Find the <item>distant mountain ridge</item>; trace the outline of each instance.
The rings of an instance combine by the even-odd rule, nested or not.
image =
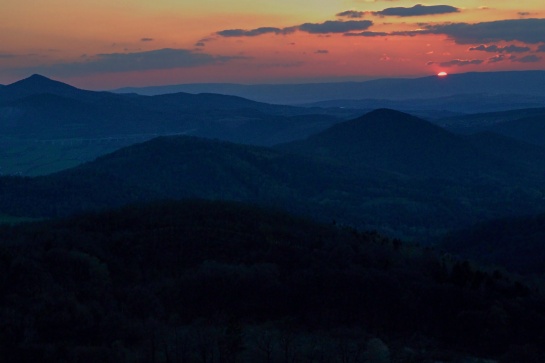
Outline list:
[[[270,105],[233,96],[179,93],[151,97],[132,94],[127,95],[82,90],[39,75],[34,75],[28,78],[0,88],[0,139],[4,144],[15,145],[19,140],[19,146],[14,146],[14,150],[0,148],[0,157],[5,160],[0,166],[0,173],[26,173],[35,170],[44,170],[40,161],[35,164],[29,163],[29,159],[42,160],[42,154],[32,154],[45,142],[58,143],[62,140],[68,140],[75,147],[70,160],[80,157],[76,148],[82,145],[85,149],[84,161],[99,155],[103,148],[92,145],[113,140],[121,146],[150,139],[162,135],[186,134],[203,137],[215,138],[248,144],[269,145],[305,137],[340,121],[350,113],[288,106]],[[42,161],[47,165],[66,165],[64,161],[47,157]],[[57,155],[67,151],[48,147]]]
[[[434,123],[454,132],[464,134],[473,134],[483,132],[493,132],[528,143],[536,145],[545,146],[545,107],[537,108],[523,109],[489,113],[482,113],[470,115],[462,115],[435,120]]]
[[[345,117],[353,116],[351,111],[333,110],[315,108],[274,105],[234,96],[209,93],[195,94],[181,92],[150,97],[133,94],[119,94],[82,90],[64,83],[36,74],[0,89],[0,131],[3,135],[41,139],[114,137],[119,138],[127,135],[144,134],[155,136],[181,133],[251,144],[270,145],[307,136],[312,133],[325,128]]]
[[[279,104],[299,104],[344,99],[348,100],[369,99],[388,99],[393,100],[435,98],[464,94],[496,94],[545,96],[545,90],[542,86],[545,82],[545,71],[536,71],[476,72],[457,74],[451,74],[445,77],[432,76],[410,79],[400,78],[380,79],[362,82],[315,83],[301,84],[259,84],[253,85],[231,84],[186,84],[137,88],[133,87],[114,90],[119,93],[137,93],[151,95],[178,92],[200,93],[207,92],[235,95],[258,101]]]
[[[329,108],[334,107],[366,110],[380,108],[388,108],[411,113],[413,114],[425,111],[433,111],[427,113],[428,117],[435,119],[449,117],[442,115],[447,112],[462,114],[468,114],[490,112],[507,111],[517,109],[527,109],[541,107],[545,107],[545,96],[537,95],[503,94],[491,94],[466,93],[439,97],[421,98],[414,98],[401,100],[391,99],[359,99],[353,100],[347,99],[331,100],[311,103],[303,105],[310,107],[324,107]]]

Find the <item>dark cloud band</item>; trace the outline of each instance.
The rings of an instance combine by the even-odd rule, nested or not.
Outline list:
[[[250,30],[238,29],[233,29],[225,30],[217,32],[218,35],[225,37],[250,37],[257,36],[265,34],[286,34],[294,31],[288,28],[280,29],[282,28],[268,27],[261,27],[259,28]]]
[[[374,22],[367,20],[363,20],[357,21],[354,20],[350,21],[327,21],[323,23],[306,23],[301,25],[297,27],[298,30],[309,33],[314,34],[341,33],[344,33],[352,31],[365,30],[372,26]]]
[[[512,20],[504,20],[472,24],[464,23],[454,23],[434,25],[425,25],[426,29],[435,34],[443,34],[454,40],[457,44],[471,44],[488,43],[502,41],[519,41],[530,44],[545,42],[545,19],[514,19]]]
[[[453,13],[460,12],[460,9],[452,6],[446,5],[437,5],[429,6],[418,4],[414,6],[409,8],[405,7],[394,7],[385,9],[381,11],[373,12],[374,15],[381,16],[388,16],[407,17],[416,16],[435,15]]]
[[[174,49],[167,48],[152,51],[131,53],[121,53],[99,54],[81,62],[63,63],[58,63],[52,66],[43,66],[25,70],[27,72],[53,74],[59,76],[75,76],[98,73],[111,73],[120,72],[143,71],[163,69],[188,68],[208,65],[225,63],[232,60],[242,58],[240,57],[216,56],[184,49]]]
[[[252,37],[267,34],[288,34],[299,31],[315,34],[344,33],[352,31],[365,30],[372,26],[373,22],[369,20],[352,20],[350,21],[326,21],[322,23],[307,23],[296,26],[284,28],[268,27],[263,27],[249,30],[239,29],[232,29],[219,31],[216,34],[223,37]]]

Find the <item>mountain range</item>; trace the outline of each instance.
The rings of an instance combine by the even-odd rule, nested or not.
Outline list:
[[[390,109],[305,108],[264,104],[234,96],[182,93],[153,96],[84,91],[37,75],[0,89],[0,171],[24,165],[40,176],[0,175],[0,357],[7,362],[218,362],[484,362],[544,362],[545,297],[543,293],[543,230],[545,210],[545,149],[538,136],[544,109],[536,108],[470,115],[428,110],[429,119]]]
[[[426,239],[477,221],[541,211],[545,170],[545,153],[542,147],[489,132],[464,135],[454,133],[427,121],[398,111],[379,109],[347,121],[352,111],[336,114],[328,109],[313,109],[265,104],[236,97],[210,94],[169,94],[158,96],[121,95],[82,90],[37,75],[2,88],[0,95],[2,172],[6,173],[24,164],[36,174],[66,171],[32,179],[6,178],[2,181],[0,213],[20,217],[44,217],[66,215],[83,210],[107,208],[144,200],[193,197],[258,202],[328,221],[381,230],[395,236]],[[538,116],[539,108],[500,113],[459,117],[458,121],[446,120],[444,124],[484,123],[498,125],[503,117]],[[191,134],[248,144],[276,145],[273,149],[194,139]],[[139,145],[129,146],[162,135],[186,135],[158,139]],[[128,147],[93,161],[96,157],[123,147]]]
[[[207,94],[196,95],[181,93],[150,97],[131,95],[117,95],[112,93],[86,91],[37,75],[28,78],[4,87],[0,92],[0,113],[4,122],[0,126],[0,131],[5,135],[29,138],[74,138],[121,137],[133,134],[171,134],[184,133],[198,136],[215,137],[222,134],[227,139],[237,130],[235,141],[246,143],[276,143],[275,136],[281,141],[291,137],[291,117],[299,116],[295,134],[308,127],[311,133],[313,127],[319,128],[335,122],[337,118],[324,116],[328,112],[321,109],[309,109],[284,106],[275,106],[243,99],[238,97]],[[270,130],[260,131],[258,126],[274,124],[278,135],[271,135]],[[299,117],[315,113],[322,114],[316,121]]]
[[[147,140],[160,135],[184,134],[221,139],[248,144],[269,145],[305,137],[351,116],[350,112],[271,105],[243,99],[239,97],[208,94],[195,95],[182,93],[151,97],[134,95],[119,95],[111,93],[86,91],[37,75],[3,87],[0,91],[0,150],[3,160],[0,171],[5,174],[37,175],[56,171],[91,160],[100,155],[130,144]]]
[[[358,106],[359,101],[353,101],[355,108],[323,107],[298,107],[266,104],[234,96],[214,94],[197,94],[181,93],[147,96],[81,90],[36,74],[26,79],[0,88],[0,151],[3,161],[0,174],[42,175],[71,167],[122,147],[161,135],[181,134],[220,139],[240,143],[268,146],[304,139],[344,120],[353,119],[382,105],[393,105],[411,108],[411,112],[452,131],[466,133],[492,131],[532,143],[542,143],[539,118],[545,108],[529,108],[477,115],[464,115],[447,110],[441,105],[453,100],[458,110],[470,111],[485,100],[493,98],[504,108],[511,106],[508,96],[499,94],[483,97],[469,93],[445,98],[436,98],[441,93],[435,93],[433,99],[390,101],[373,100]],[[420,88],[418,81],[458,85],[465,79],[492,77],[484,74],[448,75],[449,80],[430,78],[403,81]],[[494,74],[501,79],[518,76],[525,80],[530,75],[539,80],[540,72],[512,73]],[[520,107],[530,105],[515,102],[524,100],[518,97],[514,102]],[[518,121],[510,126],[501,122],[509,120]],[[538,93],[529,82],[528,92]],[[521,119],[536,116],[534,121]],[[395,80],[384,83],[398,85]],[[378,81],[365,87],[383,83]],[[533,95],[529,99],[542,97]]]
[[[392,79],[379,79],[361,82],[318,83],[302,84],[261,84],[253,85],[231,84],[190,84],[137,88],[125,88],[114,90],[118,93],[137,93],[147,95],[153,95],[178,92],[199,93],[205,92],[234,95],[258,101],[279,104],[303,104],[322,101],[378,99],[383,100],[399,100],[434,99],[465,94],[498,96],[503,95],[517,95],[515,101],[522,102],[524,96],[530,96],[527,101],[534,102],[540,98],[542,106],[545,92],[542,86],[545,81],[545,71],[512,71],[510,72],[474,72],[458,74],[450,74],[445,77],[432,76],[409,79],[402,78]],[[391,107],[391,105],[376,105],[371,108]],[[503,97],[504,104],[510,102],[509,97]]]

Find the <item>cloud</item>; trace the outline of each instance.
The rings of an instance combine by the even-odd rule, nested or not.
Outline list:
[[[273,27],[261,27],[254,29],[250,30],[238,29],[233,29],[225,30],[217,32],[218,35],[225,37],[245,37],[243,36],[250,37],[257,36],[265,34],[286,34],[294,31],[289,28],[284,28],[284,29]]]
[[[454,60],[443,62],[428,62],[427,65],[439,64],[440,66],[445,67],[459,66],[474,65],[478,65],[483,63],[485,61],[476,59],[471,60],[467,60],[455,59]]]
[[[435,5],[429,6],[418,4],[414,6],[409,8],[405,7],[397,7],[387,8],[381,11],[373,12],[374,15],[381,16],[388,16],[409,17],[413,16],[434,15],[450,13],[460,12],[460,9],[452,6],[446,5]]]
[[[514,45],[511,45],[503,47],[499,47],[496,45],[489,45],[491,46],[484,45],[480,45],[476,47],[470,47],[469,50],[472,51],[483,51],[487,52],[504,53],[502,52],[511,53],[519,53],[531,51],[529,47],[522,47]]]
[[[426,30],[415,30],[413,31],[402,31],[386,32],[382,32],[366,31],[358,33],[346,33],[343,35],[348,36],[359,36],[368,37],[391,36],[414,36],[426,34],[430,34],[430,32]]]
[[[536,51],[539,52],[545,52],[545,44],[543,44],[539,46]]]
[[[414,36],[421,35],[430,34],[430,32],[426,30],[415,30],[411,31],[395,31],[390,33],[390,35],[395,36],[409,36],[413,37]]]
[[[488,22],[483,22],[474,24],[462,23],[452,23],[433,25],[428,24],[423,26],[433,34],[443,34],[454,40],[457,44],[464,44],[487,43],[502,41],[519,41],[531,44],[545,42],[545,19],[511,19]]]
[[[538,62],[543,58],[535,55],[529,55],[519,58],[512,58],[512,60],[513,62],[528,63]]]
[[[299,31],[315,34],[342,33],[360,30],[365,30],[372,26],[373,22],[369,20],[352,20],[350,21],[326,21],[322,23],[307,23],[295,26],[283,28],[269,27],[263,27],[249,30],[239,29],[234,29],[218,31],[216,34],[224,37],[248,37],[257,36],[265,34],[289,34],[298,30]]]
[[[497,55],[488,59],[487,63],[495,63],[500,62],[505,60],[505,55],[501,54],[499,55]]]
[[[318,54],[327,54],[330,52],[327,50],[317,50],[313,53]]]
[[[313,34],[342,33],[359,30],[365,30],[372,26],[374,22],[367,20],[354,20],[350,21],[326,21],[323,23],[306,23],[301,25],[296,28],[301,31]]]
[[[346,33],[343,35],[348,36],[355,36],[372,37],[387,36],[391,34],[389,33],[383,32],[365,31],[364,32],[356,33]]]
[[[208,42],[211,42],[217,40],[217,38],[211,37],[207,37],[199,40],[193,45],[196,47],[205,47]]]
[[[365,14],[365,12],[361,11],[348,10],[348,11],[341,12],[335,15],[339,17],[354,18],[363,18]]]
[[[152,38],[141,38],[140,41],[143,42],[150,42],[155,40]]]
[[[141,71],[164,69],[186,68],[225,63],[235,59],[240,59],[244,57],[238,57],[216,56],[184,49],[174,49],[167,48],[151,51],[131,53],[120,53],[100,54],[90,57],[86,57],[82,62],[62,63],[57,63],[53,65],[33,67],[25,70],[26,72],[51,74],[59,76],[76,76],[103,72],[107,73]]]
[[[518,12],[517,14],[520,16],[529,16],[530,14],[530,12]]]
[[[16,56],[15,54],[5,53],[1,53],[0,51],[0,59],[2,59],[15,58]]]

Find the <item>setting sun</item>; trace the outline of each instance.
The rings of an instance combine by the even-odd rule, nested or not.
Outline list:
[[[442,71],[438,73],[437,76],[442,77],[444,77],[448,75],[447,72]]]

